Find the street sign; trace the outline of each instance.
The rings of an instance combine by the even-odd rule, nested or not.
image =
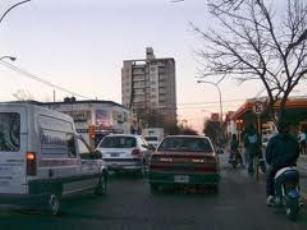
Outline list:
[[[264,110],[264,104],[260,101],[255,101],[254,105],[253,106],[253,111],[256,115],[260,115]]]

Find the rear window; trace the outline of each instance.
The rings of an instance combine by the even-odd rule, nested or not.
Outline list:
[[[15,152],[19,151],[20,145],[20,115],[17,113],[0,113],[0,151],[11,152]]]
[[[204,152],[209,153],[207,152],[212,152],[213,150],[208,139],[204,138],[189,138],[179,137],[175,137],[173,138],[168,138],[164,139],[160,146],[159,145],[158,151],[166,151],[187,152]]]
[[[115,136],[111,137],[105,137],[102,141],[99,147],[104,148],[131,148],[136,147],[136,138],[132,137],[128,137],[120,136],[114,137]]]

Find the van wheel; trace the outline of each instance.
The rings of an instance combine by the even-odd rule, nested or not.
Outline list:
[[[100,178],[97,186],[95,190],[95,194],[99,196],[104,196],[106,194],[107,190],[107,176],[105,172]]]
[[[48,202],[48,210],[49,214],[53,215],[51,216],[55,216],[59,215],[60,211],[60,203],[59,196],[57,194],[53,193],[49,195]]]
[[[155,194],[159,192],[159,185],[157,184],[150,183],[150,190],[152,194]]]

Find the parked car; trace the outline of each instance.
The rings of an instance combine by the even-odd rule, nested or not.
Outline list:
[[[65,197],[88,190],[93,190],[100,195],[104,194],[106,190],[107,176],[107,169],[99,154],[90,152],[85,143],[75,132],[74,124],[72,118],[64,114],[25,102],[15,102],[13,103],[0,103],[0,203],[8,205],[29,206],[32,208],[44,207],[53,215],[57,215],[60,210],[60,200]]]
[[[159,146],[156,152],[152,155],[149,168],[149,181],[151,189],[154,192],[158,190],[160,186],[167,185],[175,186],[176,185],[184,186],[209,187],[213,188],[217,192],[220,178],[219,159],[215,152],[212,144],[209,138],[204,136],[175,135],[166,137]]]
[[[102,158],[106,163],[109,169],[115,171],[131,171],[143,174],[152,152],[151,148],[147,143],[141,136],[132,134],[110,134],[102,139],[97,148],[98,151],[102,153]]]

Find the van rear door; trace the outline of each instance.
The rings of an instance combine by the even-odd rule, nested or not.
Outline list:
[[[26,164],[25,157],[27,146],[27,116],[25,107],[17,106],[10,106],[2,105],[0,108],[0,194],[22,194],[27,193],[26,178],[25,171],[26,173]]]

